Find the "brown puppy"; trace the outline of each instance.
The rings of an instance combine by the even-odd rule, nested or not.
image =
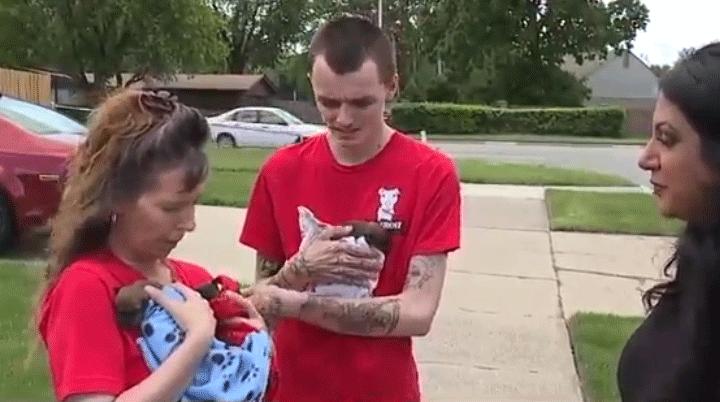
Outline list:
[[[142,319],[142,315],[149,301],[149,295],[145,292],[144,287],[150,285],[162,290],[162,286],[158,281],[145,280],[141,280],[120,289],[116,297],[115,302],[117,310],[118,319],[121,325],[125,327],[130,327],[139,325]]]
[[[352,226],[352,230],[349,236],[356,237],[364,236],[368,244],[380,250],[385,254],[389,251],[390,241],[389,232],[380,225],[379,223],[370,221],[350,221],[343,224],[346,226]]]

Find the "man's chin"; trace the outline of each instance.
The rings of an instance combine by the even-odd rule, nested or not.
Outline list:
[[[335,132],[331,132],[331,137],[341,145],[355,145],[360,142],[361,136],[360,138],[359,131],[351,133],[333,131]]]

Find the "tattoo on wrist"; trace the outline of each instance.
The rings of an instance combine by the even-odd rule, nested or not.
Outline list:
[[[280,269],[279,273],[275,276],[272,278],[276,279],[272,282],[280,287],[285,288],[291,288],[293,284],[292,283],[286,276],[288,272],[284,269]]]
[[[297,277],[303,278],[304,280],[308,280],[310,276],[309,268],[307,262],[304,251],[301,251],[289,261],[288,268],[293,274]]]
[[[438,273],[438,269],[444,262],[444,257],[440,256],[414,256],[411,260],[408,276],[405,285],[405,289],[420,289]]]
[[[400,315],[400,302],[397,298],[379,301],[364,301],[360,302],[344,301],[333,298],[310,295],[307,300],[300,308],[300,313],[321,312],[323,319],[334,320],[340,331],[361,335],[367,335],[379,332],[386,335],[394,331],[398,324]]]
[[[282,317],[282,303],[280,299],[276,297],[272,297],[269,302],[263,314],[262,314],[269,326],[275,326]]]

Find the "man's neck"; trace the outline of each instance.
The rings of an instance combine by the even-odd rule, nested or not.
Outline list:
[[[393,129],[386,124],[382,125],[382,135],[378,137],[371,143],[364,144],[358,147],[344,147],[333,141],[332,136],[328,137],[331,152],[338,163],[345,166],[350,166],[359,165],[375,157],[388,143],[394,131]]]

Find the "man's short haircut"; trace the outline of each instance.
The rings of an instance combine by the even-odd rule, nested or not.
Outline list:
[[[396,73],[396,64],[393,55],[392,47],[388,38],[379,27],[364,17],[353,15],[343,15],[330,21],[320,28],[310,43],[308,68],[311,73],[316,56],[323,55],[330,68],[337,74],[341,75],[358,71],[367,59],[373,60],[377,65],[381,82],[386,83],[390,82]]]

